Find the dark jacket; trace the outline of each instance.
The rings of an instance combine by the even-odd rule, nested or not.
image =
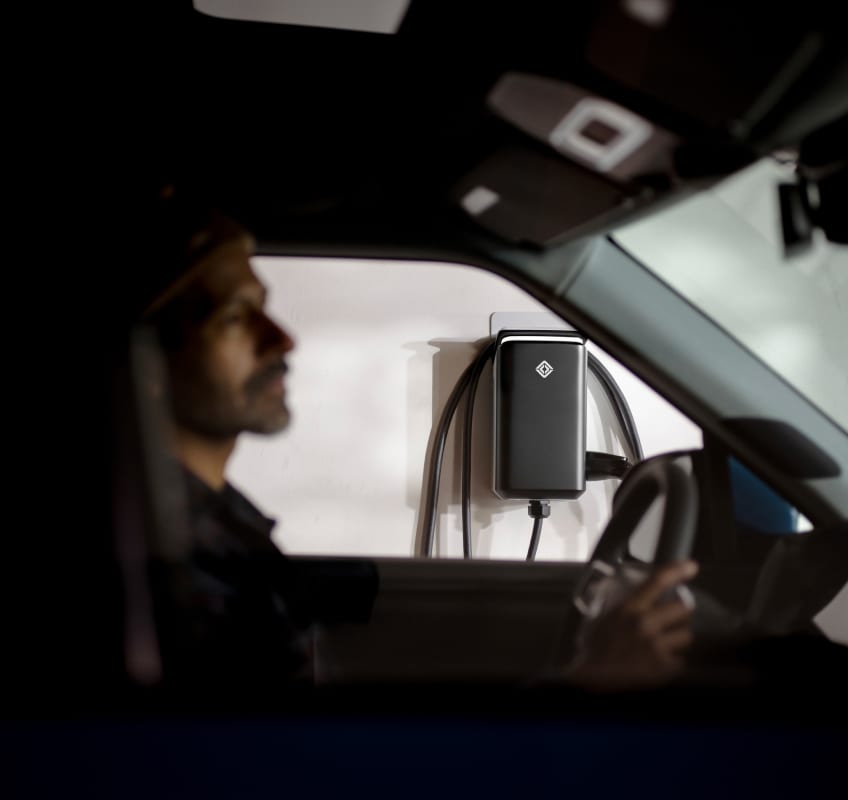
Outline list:
[[[222,491],[215,491],[189,472],[184,471],[191,545],[188,559],[175,564],[154,563],[153,571],[154,592],[164,671],[169,682],[194,686],[218,685],[231,690],[234,682],[260,685],[269,681],[276,683],[309,679],[310,671],[308,640],[309,615],[304,602],[296,597],[299,584],[290,561],[270,539],[274,521],[264,516],[246,497],[228,483]]]

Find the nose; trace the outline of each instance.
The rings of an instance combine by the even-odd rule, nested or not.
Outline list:
[[[258,324],[260,332],[258,339],[258,343],[260,352],[264,352],[272,349],[276,349],[286,354],[295,348],[295,341],[286,330],[266,313],[262,312],[259,316]]]

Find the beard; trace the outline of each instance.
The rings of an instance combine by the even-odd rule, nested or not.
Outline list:
[[[291,416],[282,393],[272,390],[272,384],[281,381],[287,369],[283,363],[279,362],[256,371],[239,389],[215,381],[201,374],[179,371],[172,376],[174,420],[178,425],[206,438],[223,441],[232,439],[245,432],[268,435],[280,432],[288,427]]]
[[[277,433],[285,429],[290,421],[290,413],[285,401],[283,393],[272,388],[276,385],[280,385],[289,368],[280,360],[257,371],[244,385],[242,395],[245,399],[245,412],[242,422],[245,431],[254,433],[267,434]]]

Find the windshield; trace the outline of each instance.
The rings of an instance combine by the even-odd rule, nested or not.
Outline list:
[[[844,429],[848,427],[848,247],[834,244],[816,234],[809,249],[790,257],[784,256],[776,185],[792,178],[792,167],[767,158],[699,195],[681,202],[649,218],[624,227],[615,234],[616,241],[665,282],[720,325]]]

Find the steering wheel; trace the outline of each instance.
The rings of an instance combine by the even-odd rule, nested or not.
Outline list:
[[[654,501],[661,497],[665,501],[657,546],[652,561],[654,566],[689,557],[694,540],[698,513],[698,492],[692,469],[692,451],[679,451],[653,457],[639,463],[627,473],[614,497],[612,514],[586,566],[579,576],[573,598],[577,610],[584,615],[591,613],[592,600],[589,596],[598,578],[612,576],[625,551],[630,538]]]

